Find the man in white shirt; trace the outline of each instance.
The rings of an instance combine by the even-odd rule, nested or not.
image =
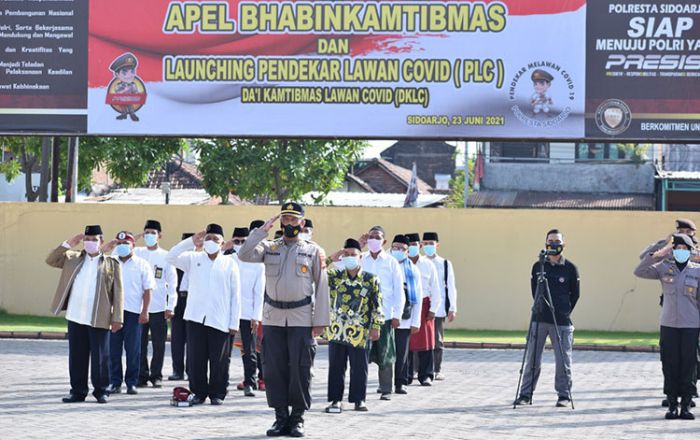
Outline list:
[[[56,315],[65,310],[68,329],[69,367],[71,389],[70,394],[61,400],[65,403],[83,402],[88,394],[88,364],[94,390],[93,394],[98,403],[107,403],[107,389],[109,382],[109,331],[115,332],[121,329],[123,320],[123,301],[121,268],[116,259],[104,255],[99,251],[103,241],[102,228],[98,225],[86,226],[84,233],[65,241],[51,252],[45,261],[49,266],[62,269],[51,310]],[[80,252],[70,250],[82,242],[84,249]]]
[[[184,380],[187,369],[186,354],[186,324],[184,320],[184,312],[186,308],[188,288],[189,283],[187,274],[183,271],[176,268],[177,278],[178,276],[177,290],[178,298],[174,313],[171,322],[171,353],[173,374],[167,378],[170,381],[177,381]],[[182,233],[181,240],[193,237],[195,233]],[[201,252],[201,249],[196,250]]]
[[[457,312],[457,293],[455,279],[455,275],[452,263],[448,260],[438,255],[437,251],[439,248],[439,235],[435,232],[425,232],[421,243],[424,254],[434,265],[437,271],[440,293],[441,291],[441,301],[435,316],[435,337],[434,364],[435,380],[443,380],[444,376],[441,372],[444,344],[444,328],[445,318],[449,322],[453,321]]]
[[[376,275],[379,279],[382,298],[382,310],[385,321],[381,328],[379,340],[372,343],[370,360],[378,364],[379,390],[382,400],[390,400],[393,384],[393,374],[396,352],[394,329],[399,327],[405,300],[403,289],[403,273],[397,261],[382,248],[386,242],[384,229],[380,226],[374,226],[358,240],[362,246],[367,245],[369,250],[363,254],[360,261],[363,271]]]
[[[238,253],[249,235],[249,229],[245,227],[238,227],[234,229],[232,240],[226,243],[222,249],[228,251],[229,246],[233,252],[231,256],[236,262],[240,270],[241,300],[241,315],[239,328],[243,349],[241,354],[244,368],[244,395],[250,397],[256,396],[253,390],[257,387],[256,381],[257,361],[256,345],[258,327],[261,323],[265,288],[265,268],[263,263],[251,263],[240,261]]]
[[[157,388],[162,387],[162,370],[164,359],[167,334],[167,321],[173,317],[177,301],[176,287],[177,283],[177,274],[175,268],[165,260],[168,251],[159,247],[159,241],[162,237],[162,231],[160,222],[155,220],[147,220],[142,237],[147,247],[136,247],[133,254],[146,260],[151,267],[156,283],[156,287],[152,293],[149,309],[149,322],[143,325],[141,340],[141,351],[138,387],[145,387],[149,381]],[[153,351],[150,367],[148,361],[148,351],[149,331],[151,336]]]
[[[417,370],[419,383],[423,386],[431,386],[434,378],[434,361],[433,352],[435,344],[435,336],[434,319],[441,302],[441,297],[437,273],[434,264],[428,259],[420,255],[420,235],[416,233],[405,234],[409,240],[408,257],[421,273],[421,284],[423,292],[422,303],[421,323],[419,332],[412,335],[410,339],[409,370],[410,374],[407,382],[411,385],[413,378],[413,372]]]
[[[223,242],[223,228],[217,224],[209,224],[205,230],[180,242],[167,253],[166,261],[188,274],[188,301],[184,317],[187,322],[187,350],[189,385],[194,396],[192,404],[202,404],[208,396],[212,405],[222,405],[226,396],[229,377],[231,338],[239,328],[240,310],[240,291],[239,270],[235,260],[222,254],[221,249]],[[204,247],[204,252],[193,252],[199,246]]]
[[[403,273],[403,293],[405,297],[405,303],[402,313],[399,327],[395,330],[396,360],[394,371],[395,394],[407,394],[406,388],[412,375],[409,364],[409,345],[411,335],[419,333],[421,325],[422,299],[423,298],[420,269],[408,259],[409,238],[404,235],[396,235],[392,243],[392,257],[398,261]]]
[[[147,261],[133,254],[135,238],[129,231],[122,231],[117,234],[116,239],[107,244],[103,252],[108,253],[115,247],[121,269],[124,295],[124,324],[122,329],[110,335],[110,385],[107,390],[109,394],[120,393],[122,381],[126,383],[127,389],[127,394],[137,394],[136,386],[138,381],[140,361],[142,324],[147,323],[149,319],[148,310],[150,302],[151,294],[156,285],[151,268]],[[126,372],[124,375],[121,362],[123,350],[126,352]]]

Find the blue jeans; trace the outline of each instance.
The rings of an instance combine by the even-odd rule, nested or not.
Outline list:
[[[122,329],[115,333],[110,333],[110,383],[116,387],[120,386],[124,382],[129,386],[137,386],[140,364],[141,341],[142,325],[138,323],[139,314],[124,311],[124,321]],[[126,353],[126,374],[124,377],[121,360],[123,349]]]

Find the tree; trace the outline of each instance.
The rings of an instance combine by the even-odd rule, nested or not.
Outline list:
[[[276,199],[280,204],[287,200],[299,200],[301,196],[311,191],[317,191],[316,201],[320,201],[332,190],[341,186],[349,166],[357,160],[367,144],[363,141],[345,140],[239,139],[209,139],[193,141],[193,146],[200,154],[199,170],[203,175],[203,184],[209,195],[221,197],[223,203],[228,203],[229,193],[237,195],[244,199],[252,200],[264,196]]]
[[[0,146],[9,150],[16,160],[5,162],[0,170],[5,173],[5,177],[8,182],[12,181],[22,173],[25,175],[25,192],[27,201],[33,202],[39,199],[45,201],[48,197],[47,189],[49,177],[47,174],[49,171],[50,151],[46,138],[42,143],[42,138],[36,137],[10,136],[0,138]],[[40,168],[41,170],[41,184],[35,190],[33,184],[32,177],[33,171]]]
[[[166,164],[173,155],[182,151],[183,144],[180,138],[170,138],[96,137],[81,137],[79,163],[79,188],[84,189],[89,189],[92,170],[99,166],[104,166],[110,176],[123,187],[128,188],[141,186],[147,181],[150,171],[157,169]]]
[[[465,200],[465,178],[464,169],[458,169],[450,180],[449,186],[450,188],[450,194],[446,201],[446,206],[452,208],[463,208]],[[469,185],[468,183],[469,192],[473,191],[473,181],[475,160],[471,157],[468,161]]]

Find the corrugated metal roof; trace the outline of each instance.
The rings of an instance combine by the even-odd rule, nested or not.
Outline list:
[[[654,177],[657,179],[663,179],[686,180],[700,180],[700,172],[692,171],[674,171],[658,170],[657,168],[657,175]]]
[[[545,192],[523,191],[504,191],[484,190],[470,194],[468,203],[469,207],[492,208],[523,208],[546,209],[593,209],[616,210],[654,210],[653,196],[645,194],[604,194],[582,193]]]
[[[352,207],[392,207],[399,208],[403,207],[404,200],[407,195],[398,193],[376,193],[342,192],[338,191],[336,192],[330,192],[319,205],[341,206]],[[418,194],[417,207],[427,207],[441,204],[448,196],[444,194]],[[308,193],[302,197],[302,203],[310,205],[314,204],[313,196],[317,193]]]

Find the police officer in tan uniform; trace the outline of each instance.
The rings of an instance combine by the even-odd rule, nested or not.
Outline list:
[[[276,420],[267,432],[268,436],[304,436],[303,414],[311,404],[310,385],[311,380],[310,369],[315,349],[314,340],[330,324],[329,289],[325,267],[325,253],[317,244],[298,238],[304,226],[304,211],[301,205],[291,202],[283,205],[280,213],[252,232],[239,252],[240,260],[246,262],[261,262],[265,263],[266,285],[263,313],[263,360],[268,405],[275,409]],[[266,238],[277,219],[280,219],[283,237],[270,241]]]

